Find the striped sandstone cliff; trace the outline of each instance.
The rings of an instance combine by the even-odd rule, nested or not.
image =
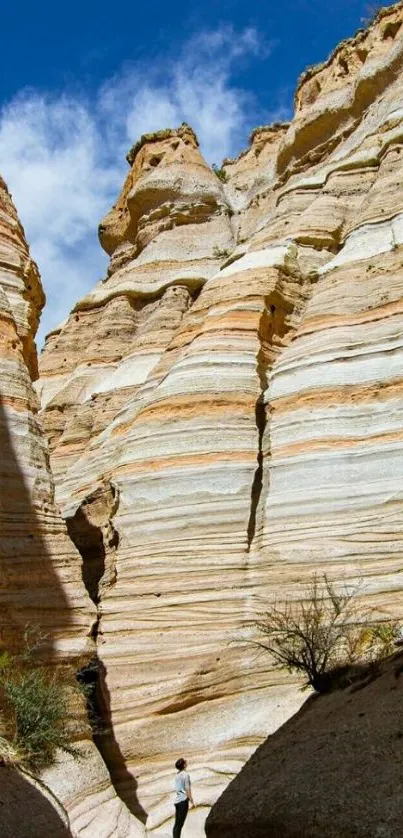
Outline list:
[[[55,500],[47,443],[38,416],[38,401],[31,382],[37,377],[37,361],[34,337],[44,298],[37,267],[30,257],[23,230],[4,182],[0,178],[0,563],[0,650],[20,651],[26,625],[38,626],[47,637],[45,653],[49,664],[64,665],[67,681],[75,682],[75,672],[87,664],[96,651],[90,634],[97,614],[82,582],[81,558],[70,539]],[[49,793],[41,794],[43,786],[10,769],[2,768],[1,830],[4,835],[14,835],[19,813],[21,838],[35,835],[50,838],[60,834],[84,838],[95,836],[122,838],[141,836],[142,830],[113,790],[108,772],[91,738],[83,707],[73,707],[72,734],[84,759],[76,762],[60,753],[55,765],[43,774]],[[21,822],[21,807],[28,807],[30,815]]]
[[[58,498],[71,535],[83,556],[85,581],[98,610],[97,652],[102,666],[103,699],[110,715],[120,760],[106,742],[105,756],[120,794],[129,801],[133,779],[151,833],[168,832],[172,762],[183,751],[191,764],[199,806],[189,819],[189,835],[201,835],[204,813],[257,745],[298,707],[302,698],[286,674],[271,671],[267,659],[256,658],[242,638],[263,597],[298,596],[302,584],[315,569],[337,578],[363,576],[365,597],[384,613],[402,614],[402,554],[403,356],[403,4],[398,4],[380,14],[369,30],[340,45],[325,64],[309,70],[299,82],[292,124],[256,129],[247,152],[224,164],[227,180],[220,180],[202,159],[194,132],[187,126],[143,137],[128,155],[130,169],[120,198],[100,226],[100,240],[111,259],[108,274],[49,337],[41,361],[40,391]]]

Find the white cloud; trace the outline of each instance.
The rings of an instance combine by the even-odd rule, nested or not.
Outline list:
[[[271,45],[263,44],[255,29],[248,28],[237,34],[231,27],[221,27],[215,31],[201,33],[186,43],[176,59],[162,58],[150,67],[133,65],[103,83],[92,101],[77,96],[48,94],[31,89],[23,92],[0,112],[0,171],[8,183],[31,246],[32,255],[38,263],[47,297],[47,305],[42,318],[40,338],[66,316],[76,301],[91,288],[105,271],[107,260],[97,241],[97,224],[116,198],[122,184],[126,169],[125,154],[130,146],[142,133],[189,122],[196,131],[205,157],[212,163],[237,153],[245,142],[247,134],[254,123],[255,104],[251,95],[231,84],[231,74],[242,59],[267,57]]]
[[[104,273],[106,260],[97,241],[97,223],[111,202],[120,185],[122,173],[103,153],[101,131],[87,106],[64,95],[55,99],[30,91],[15,100],[2,111],[0,122],[0,168],[8,184],[31,246],[31,253],[38,263],[47,297],[47,305],[42,316],[41,332],[42,336],[65,317],[73,305]]]

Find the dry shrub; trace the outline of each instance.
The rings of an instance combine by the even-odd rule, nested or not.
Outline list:
[[[318,692],[325,692],[332,688],[340,672],[347,667],[359,664],[374,664],[393,652],[399,633],[399,624],[393,621],[375,622],[371,613],[361,611],[357,599],[360,583],[353,586],[337,586],[324,575],[320,578],[315,574],[307,587],[303,599],[296,601],[288,600],[270,605],[254,624],[260,637],[249,641],[255,646],[269,653],[274,664],[304,677],[306,686],[310,686]]]

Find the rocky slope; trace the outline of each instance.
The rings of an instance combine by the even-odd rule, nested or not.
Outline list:
[[[401,716],[403,658],[401,654],[384,663],[378,672],[363,672],[361,678],[348,688],[326,695],[309,699],[300,712],[261,745],[213,808],[206,823],[206,833],[209,838],[319,838],[325,835],[329,838],[366,838],[370,836],[397,838],[401,835],[401,799],[403,740]]]
[[[340,45],[325,64],[309,70],[299,82],[293,123],[256,129],[249,149],[234,161],[225,161],[223,181],[205,164],[189,126],[143,137],[128,155],[130,170],[120,198],[100,226],[100,239],[111,258],[108,276],[77,305],[67,321],[49,336],[41,361],[40,391],[59,501],[71,535],[83,557],[87,587],[98,609],[98,652],[103,674],[103,703],[113,725],[114,743],[105,743],[105,755],[120,795],[147,814],[150,832],[166,832],[171,812],[172,763],[183,751],[188,757],[200,805],[189,821],[189,835],[200,835],[206,810],[261,739],[280,725],[298,706],[302,698],[286,676],[270,670],[268,661],[254,656],[245,642],[246,626],[261,606],[261,597],[298,596],[302,582],[317,568],[336,578],[363,575],[366,600],[384,613],[402,614],[402,493],[399,477],[402,465],[403,192],[401,188],[403,136],[403,4],[381,13],[369,30]]]
[[[47,444],[38,416],[38,402],[31,380],[37,376],[37,362],[34,335],[44,298],[36,265],[30,258],[23,230],[4,182],[0,180],[0,547],[1,572],[0,650],[16,651],[20,649],[26,625],[38,626],[47,637],[45,653],[50,664],[65,665],[67,679],[74,681],[74,674],[96,654],[91,634],[96,614],[82,581],[81,558],[70,539],[55,500]],[[36,835],[45,838],[69,834],[66,822],[76,837],[113,836],[124,838],[141,835],[142,831],[113,789],[108,772],[90,737],[88,724],[83,723],[84,709],[76,707],[75,734],[84,759],[74,762],[61,754],[56,765],[46,772],[46,782],[54,796],[41,798],[41,786],[31,787],[27,778],[10,769],[1,768],[1,830],[3,835],[15,835],[16,817],[21,818],[21,805],[30,805],[31,818],[25,827],[24,835]],[[53,809],[55,794],[59,809]],[[61,820],[58,813],[62,808],[65,814]]]

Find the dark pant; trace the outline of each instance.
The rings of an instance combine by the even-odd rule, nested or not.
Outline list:
[[[189,801],[188,800],[175,804],[176,815],[175,816],[175,821],[173,829],[173,838],[180,838],[183,826],[187,816],[189,805]]]

